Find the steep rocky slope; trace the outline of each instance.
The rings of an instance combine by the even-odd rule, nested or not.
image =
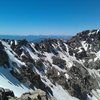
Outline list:
[[[88,30],[77,34],[77,35],[73,37],[69,40],[68,41],[57,39],[49,39],[42,41],[38,43],[35,43],[24,40],[1,40],[0,43],[0,87],[7,88],[11,90],[13,90],[14,94],[19,97],[25,92],[31,91],[29,92],[35,91],[39,89],[43,90],[46,94],[46,99],[48,100],[52,100],[53,97],[56,100],[100,100],[100,70],[100,30]]]

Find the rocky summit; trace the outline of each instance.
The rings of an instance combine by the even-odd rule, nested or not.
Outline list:
[[[46,39],[40,42],[32,42],[25,40],[14,40],[4,39],[0,40],[0,93],[0,100],[100,100],[100,30],[87,30],[76,34],[77,35],[68,40],[58,39]]]

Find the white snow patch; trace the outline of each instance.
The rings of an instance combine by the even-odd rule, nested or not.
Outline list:
[[[15,39],[15,45],[17,45],[17,41]]]
[[[99,50],[96,54],[97,58],[99,58],[100,60],[100,52]]]
[[[92,59],[89,59],[88,63],[89,61],[89,63],[93,61]]]
[[[99,58],[97,57],[95,57],[94,60],[95,61]]]
[[[24,84],[24,85],[20,83],[17,79],[10,74],[9,70],[4,68],[0,66],[0,87],[12,90],[14,92],[15,96],[19,97],[24,93],[29,91],[33,91],[30,89],[29,88],[27,84]]]
[[[87,96],[87,100],[99,100],[93,95],[92,97],[88,95]]]
[[[90,36],[91,35],[95,34],[95,32],[90,32],[88,35]]]
[[[38,54],[35,54],[30,50],[31,49],[24,46],[21,47],[21,48],[28,52],[31,57],[36,60],[37,60],[40,58],[36,55]]]
[[[69,75],[66,73],[65,75],[67,79],[69,79]]]
[[[10,60],[9,61],[11,65],[13,63],[11,62],[16,62],[19,68],[21,65],[25,65],[25,63],[20,61],[21,60],[19,60],[7,49],[5,49],[5,50],[8,55]]]
[[[66,72],[66,70],[62,69],[56,65],[52,64],[52,66],[60,72]]]
[[[100,100],[100,94],[98,94],[98,91],[92,90],[92,94],[93,96],[92,100]],[[100,92],[100,91],[99,90],[99,92]]]
[[[81,53],[83,50],[82,51],[81,47],[77,48],[79,49],[78,53]]]
[[[60,75],[59,71],[58,73],[58,77]]]
[[[55,54],[51,53],[44,52],[45,57],[46,56],[45,60],[48,60],[52,65],[53,60],[52,62],[52,58],[54,55]]]
[[[98,33],[100,30],[97,30],[97,34]]]
[[[71,96],[68,92],[64,90],[61,86],[58,85],[53,88],[51,88],[53,92],[54,97],[58,100],[78,100],[78,99]]]
[[[71,61],[70,58],[66,55],[63,53],[59,51],[58,50],[59,56],[60,58],[66,61],[66,66],[67,68],[71,68],[73,65],[72,59]]]
[[[86,51],[87,51],[88,45],[86,42],[87,41],[81,41],[81,43],[83,47],[85,50]]]
[[[68,90],[64,90],[60,85],[56,84],[56,86],[51,83],[50,80],[47,79],[47,77],[43,77],[42,75],[42,79],[43,78],[47,81],[42,80],[46,85],[50,87],[53,92],[53,96],[58,100],[80,100],[76,98],[71,96],[67,91]],[[51,86],[52,86],[52,87],[51,88]]]
[[[32,48],[33,48],[36,53],[37,53],[39,52],[35,49],[35,45],[36,44],[32,43],[30,44]]]

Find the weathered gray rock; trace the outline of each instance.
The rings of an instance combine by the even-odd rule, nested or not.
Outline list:
[[[20,100],[47,100],[46,97],[46,93],[43,91],[39,89],[35,90],[37,91],[25,93],[19,98],[17,99]]]
[[[47,100],[47,96],[46,92],[42,91],[43,90],[38,89],[33,92],[27,92],[21,95],[22,96],[18,98],[14,96],[14,95],[13,91],[12,91],[8,89],[6,89],[0,88],[0,100]],[[51,100],[56,100],[53,96]]]
[[[12,91],[8,89],[6,89],[0,88],[0,100],[9,100],[9,96],[10,97],[14,98],[15,97],[13,91]]]

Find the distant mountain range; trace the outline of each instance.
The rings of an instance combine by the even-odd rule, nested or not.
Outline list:
[[[71,36],[63,35],[22,35],[24,36],[16,35],[0,35],[0,39],[7,39],[14,40],[18,40],[27,39],[25,40],[36,42],[40,42],[42,40],[51,38],[54,39],[65,39],[66,40],[71,38]]]

